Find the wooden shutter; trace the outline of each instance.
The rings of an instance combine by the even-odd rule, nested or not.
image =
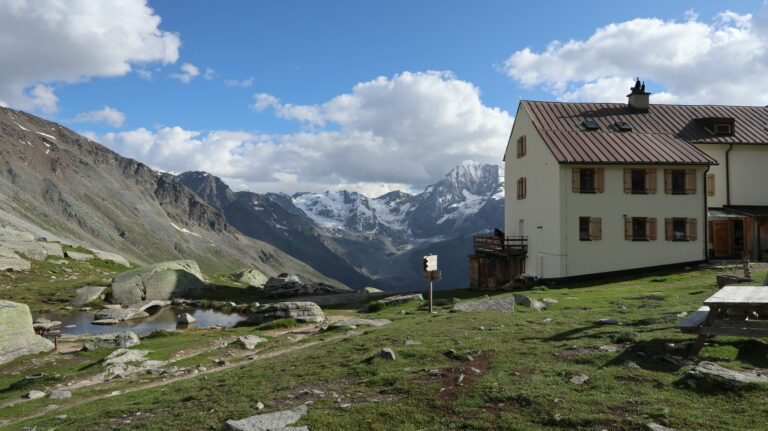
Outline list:
[[[664,172],[664,184],[665,194],[672,194],[672,170],[670,169],[665,169]]]
[[[715,194],[715,174],[713,173],[708,173],[706,177],[706,181],[707,195],[710,196],[714,196]]]
[[[624,218],[625,238],[627,240],[631,240],[633,239],[632,234],[632,218],[630,217],[626,217]]]
[[[517,158],[520,158],[526,155],[526,136],[524,135],[520,137],[519,137],[517,141]]]
[[[595,171],[595,192],[598,193],[603,193],[604,191],[604,168],[596,168]]]
[[[601,240],[602,238],[601,218],[597,217],[593,217],[589,219],[589,231],[591,240]]]
[[[647,232],[648,240],[656,240],[657,238],[657,219],[655,218],[647,218],[646,221],[646,228]]]
[[[665,218],[665,240],[669,241],[673,240],[673,219],[671,218]]]
[[[579,168],[572,168],[572,191],[575,193],[580,193],[580,173],[581,169]]]
[[[657,191],[657,169],[646,169],[646,192],[650,194],[655,194]]]
[[[631,193],[632,190],[631,185],[631,169],[627,168],[625,168],[623,177],[624,181],[624,193]]]
[[[517,193],[516,197],[519,201],[521,199],[522,193],[522,178],[518,178],[517,183]]]
[[[525,135],[524,134],[521,138],[522,140],[521,145],[522,143],[522,156],[525,156],[527,153],[527,139]]]
[[[527,196],[527,181],[526,177],[522,177],[524,178],[521,178],[522,182],[522,199],[525,199]]]
[[[697,169],[687,169],[685,173],[685,188],[686,194],[695,194],[697,190]]]
[[[692,241],[696,241],[697,237],[697,219],[693,218],[688,218],[686,221],[686,234],[687,240]]]

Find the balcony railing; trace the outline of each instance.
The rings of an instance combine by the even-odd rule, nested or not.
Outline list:
[[[474,247],[475,253],[514,255],[525,255],[527,252],[527,236],[504,236],[504,237],[492,235],[478,235],[474,237]]]

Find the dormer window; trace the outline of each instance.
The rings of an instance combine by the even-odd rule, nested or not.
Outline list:
[[[733,124],[724,122],[714,123],[714,134],[717,136],[733,136]]]
[[[621,121],[614,123],[614,127],[615,127],[617,131],[623,132],[627,132],[632,131],[632,127],[629,123]]]
[[[596,121],[588,120],[584,120],[579,126],[579,128],[583,131],[594,131],[599,130],[599,126]]]
[[[733,136],[735,131],[735,119],[731,117],[709,117],[707,118],[700,118],[696,120],[706,131],[714,136]]]

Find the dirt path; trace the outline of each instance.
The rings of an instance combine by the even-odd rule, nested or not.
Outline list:
[[[164,379],[134,386],[120,391],[119,395],[136,391],[162,386],[207,374],[215,373],[236,367],[246,365],[261,360],[272,358],[318,345],[327,342],[347,338],[348,334],[339,334],[327,338],[298,345],[293,345],[265,353],[249,352],[234,358],[239,360],[226,365],[219,366],[202,371],[195,374],[187,374],[176,377],[168,377]],[[287,334],[295,334],[296,338],[290,341],[295,342],[314,334],[321,333],[325,326],[316,326],[314,327],[304,327],[296,329],[283,329],[266,332],[267,335],[273,336]],[[112,396],[111,394],[104,394],[80,399],[75,402],[60,407],[56,412],[60,412],[79,405]],[[17,419],[0,421],[0,426],[8,426],[44,415],[50,411],[45,409],[32,415]],[[176,361],[218,348],[215,343],[211,348],[195,349],[182,357],[172,359]],[[76,386],[70,386],[65,389],[81,388],[105,382],[101,381],[95,381],[90,384]],[[347,316],[328,316],[330,323],[347,318]],[[28,400],[22,399],[9,404],[5,403],[2,407],[11,406]],[[254,359],[243,359],[247,356],[253,355]]]

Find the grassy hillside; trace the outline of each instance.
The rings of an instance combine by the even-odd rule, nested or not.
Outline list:
[[[765,430],[768,388],[760,387],[741,392],[712,392],[693,388],[685,375],[691,366],[668,358],[686,353],[668,350],[667,343],[688,348],[695,338],[673,329],[677,319],[654,323],[643,320],[695,310],[715,290],[715,269],[678,274],[523,292],[531,296],[553,298],[561,301],[541,313],[519,306],[515,314],[484,312],[449,312],[450,307],[438,307],[438,313],[429,315],[414,302],[369,313],[336,310],[330,313],[392,319],[394,323],[380,328],[359,327],[353,334],[341,329],[316,333],[307,328],[284,334],[257,328],[194,331],[176,336],[144,339],[139,348],[151,350],[157,359],[180,357],[175,364],[182,368],[201,364],[210,369],[195,376],[175,378],[146,375],[113,381],[74,391],[71,400],[40,399],[7,406],[7,402],[36,387],[13,388],[23,376],[42,370],[50,374],[60,370],[62,383],[95,373],[107,351],[61,355],[44,354],[5,366],[0,381],[0,419],[8,430],[34,425],[39,430],[166,429],[219,430],[225,421],[307,404],[310,412],[296,424],[319,430],[644,430],[650,421],[680,430]],[[734,337],[714,337],[697,357],[684,359],[689,365],[705,359],[733,369],[768,367],[768,347],[764,342]],[[258,351],[255,359],[246,359],[250,351],[215,347],[214,340],[247,333],[271,335],[270,341]],[[496,292],[439,291],[436,296],[469,298]],[[387,361],[374,355],[383,347],[393,348],[397,360]],[[600,326],[594,322],[605,317],[618,320],[619,326]],[[467,362],[444,354],[451,349],[472,359]],[[582,374],[590,378],[583,384],[575,384],[571,379]],[[230,365],[216,367],[211,359],[226,359]],[[45,409],[52,402],[60,406],[54,412]],[[640,368],[629,368],[624,362],[633,360]],[[259,401],[267,407],[259,412],[255,406]],[[766,271],[757,271],[755,279],[762,279]],[[410,338],[422,344],[405,345]]]

